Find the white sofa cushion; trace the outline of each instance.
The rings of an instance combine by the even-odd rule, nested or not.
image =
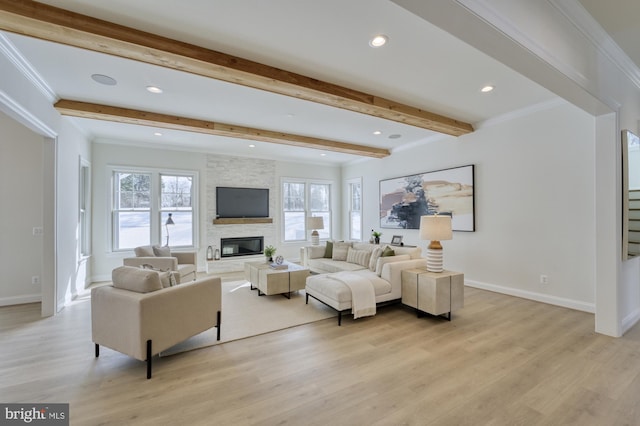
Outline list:
[[[410,260],[410,256],[408,255],[396,255],[394,256],[380,257],[377,262],[376,269],[376,274],[377,276],[381,276],[384,265],[388,263],[393,263],[406,260]]]
[[[349,247],[350,248],[352,243],[346,242],[334,242],[333,247],[332,258],[333,260],[346,261]]]
[[[324,296],[329,299],[336,301],[341,304],[350,303],[352,296],[351,290],[347,285],[335,280],[327,278],[327,274],[308,277],[306,283],[306,287]],[[381,278],[367,270],[355,272],[372,281],[374,289],[375,295],[378,296],[391,292],[391,284],[387,281]]]
[[[336,261],[331,259],[321,258],[315,259],[309,259],[306,264],[311,268],[317,270],[321,270],[327,273],[331,273],[343,271],[354,271],[364,269],[364,267],[360,265],[354,263],[350,263],[345,261]]]

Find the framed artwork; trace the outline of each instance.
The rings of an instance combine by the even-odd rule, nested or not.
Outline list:
[[[398,246],[402,244],[402,242],[403,236],[399,235],[395,235],[392,237],[391,244],[391,245]]]
[[[380,226],[384,228],[407,229],[419,229],[421,215],[446,214],[452,216],[452,230],[457,231],[475,231],[474,192],[474,165],[468,165],[459,167],[388,179],[380,181]]]

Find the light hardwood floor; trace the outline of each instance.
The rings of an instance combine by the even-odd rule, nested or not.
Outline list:
[[[39,319],[39,304],[0,308],[0,402],[70,402],[71,425],[470,425],[639,425],[640,421],[640,327],[635,327],[619,340],[594,333],[594,315],[466,287],[465,307],[453,315],[453,322],[431,317],[416,318],[414,312],[399,305],[379,309],[377,316],[355,320],[346,316],[341,327],[332,319],[155,360],[153,379],[145,380],[145,364],[103,347],[96,360],[90,333],[90,300],[80,299],[53,318]]]

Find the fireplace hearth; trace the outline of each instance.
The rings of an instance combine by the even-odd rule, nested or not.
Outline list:
[[[263,254],[264,242],[264,236],[256,236],[254,237],[224,238],[221,239],[221,257],[224,258],[242,256],[247,256]]]

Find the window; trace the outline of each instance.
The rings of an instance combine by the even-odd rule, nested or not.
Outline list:
[[[330,209],[331,189],[331,185],[327,183],[308,182],[303,180],[297,181],[289,180],[283,182],[283,217],[284,241],[306,241],[308,232],[306,225],[306,217],[311,216],[319,216],[323,217],[324,229],[318,230],[321,239],[328,239],[331,234],[331,213]]]
[[[349,198],[348,200],[349,222],[349,235],[352,240],[362,240],[362,186],[360,178],[348,180],[348,194]]]
[[[138,246],[154,244],[176,247],[195,247],[195,235],[197,235],[194,204],[196,173],[174,173],[151,170],[137,170],[133,171],[113,170],[113,200],[112,223],[113,233],[112,244],[113,250],[128,250]]]
[[[79,195],[78,204],[79,208],[78,231],[79,252],[81,256],[85,257],[90,255],[91,251],[91,247],[90,230],[91,224],[90,220],[91,216],[90,210],[91,202],[91,195],[90,190],[91,186],[90,181],[90,163],[80,157],[79,180]]]

